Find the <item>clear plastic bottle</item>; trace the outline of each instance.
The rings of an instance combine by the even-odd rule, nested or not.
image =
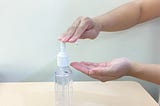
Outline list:
[[[69,60],[67,55],[65,49],[66,48],[65,43],[61,42],[60,49],[60,51],[57,56],[57,64],[58,68],[55,72],[55,105],[58,106],[71,106],[72,92],[72,72],[70,68],[69,67]]]
[[[56,106],[71,106],[72,92],[72,78],[71,76],[72,72],[69,67],[59,67],[57,71],[56,69],[55,76],[55,100]]]

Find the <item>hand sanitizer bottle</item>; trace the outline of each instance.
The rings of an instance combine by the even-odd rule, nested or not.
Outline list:
[[[55,105],[58,106],[71,106],[72,90],[72,76],[71,78],[72,73],[71,69],[69,67],[69,60],[67,55],[66,52],[65,47],[66,49],[65,43],[61,42],[60,49],[60,51],[57,56],[57,64],[58,68],[55,72]]]

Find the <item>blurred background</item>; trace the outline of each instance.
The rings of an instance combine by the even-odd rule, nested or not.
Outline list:
[[[58,52],[59,48],[59,43],[56,38],[61,35],[71,24],[78,16],[84,16],[93,17],[102,14],[115,8],[125,3],[131,1],[129,0],[74,0],[10,0],[0,0],[0,82],[8,82],[47,81],[53,81],[54,70],[56,70],[56,56]],[[146,63],[153,63],[158,64],[160,61],[160,43],[159,41],[160,37],[159,33],[160,19],[155,19],[127,30],[116,32],[99,33],[101,34],[97,39],[93,40],[79,40],[78,45],[72,44],[68,44],[67,47],[68,54],[70,58],[70,61],[79,61],[102,62],[112,60],[112,59],[122,57],[126,57],[134,61]],[[155,100],[158,100],[158,85],[144,81],[134,78],[128,77],[124,77],[118,80],[133,80],[138,82],[152,95]],[[73,81],[87,81],[94,80],[79,72],[73,69]]]

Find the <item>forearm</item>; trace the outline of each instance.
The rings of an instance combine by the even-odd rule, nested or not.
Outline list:
[[[132,69],[129,74],[129,76],[135,77],[140,79],[152,82],[160,85],[160,65],[152,64],[144,64],[136,63],[132,63],[131,67],[132,66],[131,70]]]
[[[109,12],[102,15],[98,16],[94,18],[93,18],[97,24],[98,23],[101,27],[101,31],[117,31],[127,29],[135,25],[152,19],[160,16],[160,11],[159,13],[160,8],[159,6],[160,4],[160,0],[136,0],[131,2],[130,2],[119,7]]]

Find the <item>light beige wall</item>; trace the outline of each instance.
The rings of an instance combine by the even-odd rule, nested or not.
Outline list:
[[[86,16],[93,17],[95,16],[111,10],[124,3],[128,2],[130,0],[62,0],[0,0],[0,81],[51,81],[53,78],[53,74],[56,67],[56,55],[58,51],[58,46],[57,37],[68,28],[69,25],[79,16]],[[147,63],[159,63],[160,46],[159,42],[160,36],[159,37],[160,29],[159,31],[160,20],[158,19],[137,26],[131,29],[124,31],[112,33],[101,33],[99,37],[95,41],[89,40],[79,40],[78,46],[72,44],[68,44],[68,52],[71,61],[87,61],[98,62],[107,61],[115,58],[122,57],[126,57],[132,60]],[[156,98],[157,94],[157,86],[153,84],[132,78],[126,77],[120,80],[135,80],[139,82]],[[74,80],[93,80],[81,73],[74,70],[73,75]]]

